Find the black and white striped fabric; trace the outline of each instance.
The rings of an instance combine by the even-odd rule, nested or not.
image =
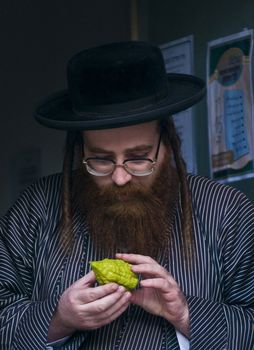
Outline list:
[[[195,242],[197,249],[197,255],[192,266],[186,266],[182,261],[179,246],[179,238],[181,229],[179,212],[176,214],[171,252],[166,267],[178,282],[186,296],[190,312],[190,348],[197,350],[254,350],[254,206],[244,195],[236,190],[201,177],[189,176],[189,184],[192,196],[194,215]],[[77,211],[75,215],[75,248],[71,256],[66,257],[58,247],[59,233],[58,228],[60,212],[59,197],[59,190],[61,183],[61,175],[54,175],[42,179],[26,190],[0,223],[0,349],[38,350],[46,348],[48,326],[61,294],[71,284],[89,271],[89,261],[97,258],[92,247],[84,220]],[[163,319],[149,314],[140,308],[133,305],[120,317],[109,325],[95,331],[85,332],[77,332],[60,348],[64,350],[85,349],[102,350],[179,349],[174,328]]]

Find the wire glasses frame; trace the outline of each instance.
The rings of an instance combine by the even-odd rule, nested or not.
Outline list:
[[[118,164],[112,159],[103,158],[99,157],[89,157],[82,160],[82,162],[85,166],[88,173],[95,176],[107,176],[113,173],[116,167],[122,167],[130,174],[136,176],[147,176],[151,174],[154,170],[155,165],[157,162],[161,141],[161,132],[159,138],[159,139],[155,155],[153,159],[143,157],[137,158],[129,158],[124,160],[122,164]]]

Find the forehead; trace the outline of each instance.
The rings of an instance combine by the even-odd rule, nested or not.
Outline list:
[[[83,132],[85,143],[85,145],[89,147],[94,146],[102,148],[110,148],[117,145],[125,147],[135,146],[141,144],[153,144],[154,141],[159,132],[159,126],[157,121],[154,121],[146,123],[140,124],[119,128],[110,129],[102,130],[89,130]]]

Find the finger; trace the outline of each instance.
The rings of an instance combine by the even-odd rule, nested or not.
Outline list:
[[[132,265],[132,271],[138,274],[140,274],[143,276],[141,277],[149,278],[153,277],[154,278],[163,278],[169,280],[173,283],[174,279],[166,269],[157,263],[153,263],[155,264],[148,264]]]
[[[86,274],[86,275],[74,282],[72,286],[76,287],[80,287],[87,288],[89,286],[90,286],[96,282],[96,278],[94,273],[95,272],[91,271],[90,272]]]
[[[156,263],[156,261],[151,258],[152,257],[136,254],[118,253],[116,255],[117,259],[118,258],[126,261],[132,264],[136,264],[151,263]]]
[[[130,304],[130,298],[125,292],[125,294],[118,303],[115,303],[114,306],[94,317],[94,314],[87,314],[85,318],[85,323],[84,328],[87,329],[96,329],[108,324],[113,321],[117,318],[127,309]]]
[[[113,314],[117,312],[117,310],[121,309],[125,304],[130,302],[131,293],[125,291],[124,293],[122,289],[106,297],[90,303],[80,306],[80,310],[85,317],[87,323],[90,324],[96,322],[105,322],[105,319],[111,318]]]
[[[109,294],[109,293],[104,295],[100,298],[98,298],[85,305],[84,306],[84,310],[87,309],[91,310],[91,312],[98,314],[104,312],[110,308],[112,308],[116,302],[117,303],[122,298],[125,293],[127,293],[124,287],[120,286],[118,286],[117,290]]]
[[[119,288],[119,286],[115,283],[109,283],[104,285],[90,288],[83,288],[83,287],[76,291],[76,296],[79,301],[83,304],[85,304],[93,302],[102,298],[106,297],[106,296],[116,292]]]
[[[176,283],[172,283],[169,281],[163,278],[153,278],[151,279],[146,279],[141,281],[140,283],[141,287],[152,288],[158,290],[163,293],[168,293],[176,289],[176,285],[178,290],[178,287]]]
[[[165,277],[170,276],[167,270],[165,269],[155,261],[155,260],[148,256],[145,256],[137,254],[132,254],[118,253],[117,252],[116,257],[126,261],[132,264],[132,271],[138,274],[142,274],[144,278],[145,277],[153,276],[156,277],[162,277],[167,278]]]
[[[130,304],[130,299],[129,297],[125,297],[123,298],[122,298],[124,302],[120,304],[116,304],[115,303],[116,307],[110,309],[110,313],[104,312],[106,313],[102,313],[103,317],[101,320],[101,323],[106,324],[110,323],[111,322],[117,318],[127,309]]]

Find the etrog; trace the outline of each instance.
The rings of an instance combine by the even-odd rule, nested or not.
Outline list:
[[[138,277],[131,269],[131,265],[123,260],[117,259],[110,259],[106,258],[99,261],[94,261],[90,262],[92,269],[96,276],[97,281],[101,285],[112,282],[114,282],[125,287],[125,288],[129,290],[133,289],[137,286],[138,282]]]

